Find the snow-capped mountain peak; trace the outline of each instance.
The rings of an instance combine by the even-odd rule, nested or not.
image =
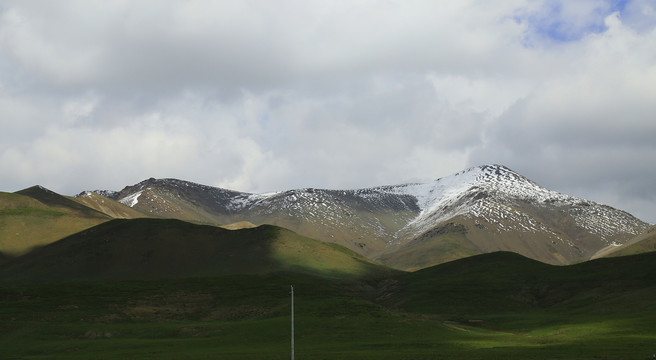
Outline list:
[[[450,176],[440,178],[430,183],[401,185],[391,188],[391,193],[414,196],[417,200],[417,204],[421,211],[414,223],[439,211],[443,212],[448,209],[457,210],[452,208],[460,199],[467,198],[468,202],[461,205],[467,205],[492,195],[504,195],[527,199],[534,199],[548,197],[555,197],[561,194],[544,189],[533,182],[502,165],[485,165],[470,168]],[[444,213],[445,216],[452,216],[457,214]]]
[[[621,211],[589,201],[544,188],[527,178],[502,165],[484,165],[467,169],[458,173],[423,184],[408,184],[388,188],[391,193],[410,196],[416,199],[420,212],[390,239],[390,243],[402,243],[404,238],[419,236],[439,224],[459,216],[472,219],[481,227],[493,225],[496,231],[518,231],[528,233],[547,233],[556,241],[564,241],[559,229],[554,230],[556,220],[543,220],[542,215],[552,213],[550,219],[554,216],[562,217],[566,216],[571,217],[576,226],[598,236],[605,245],[616,241],[618,233],[635,235],[644,227],[645,223]]]

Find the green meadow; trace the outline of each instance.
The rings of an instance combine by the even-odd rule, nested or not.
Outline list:
[[[17,284],[1,286],[0,294],[0,359],[290,359],[290,283],[295,286],[295,359],[650,359],[656,350],[656,312],[653,289],[633,283],[631,289],[615,293],[603,293],[604,288],[583,286],[566,300],[550,305],[530,303],[519,286],[513,291],[512,283],[488,283],[475,290],[476,284],[466,285],[469,275],[462,278],[461,292],[445,287],[438,296],[423,278],[417,281],[411,276],[360,279],[325,277],[290,272],[259,275],[237,275],[202,278]],[[424,288],[423,294],[409,293],[406,287]],[[590,298],[589,307],[580,301]],[[558,292],[571,287],[566,283]],[[431,309],[430,298],[436,298]],[[438,281],[436,286],[446,286]]]
[[[413,272],[402,272],[378,265],[343,247],[306,238],[273,225],[233,231],[174,220],[138,219],[109,221],[37,249],[20,257],[0,256],[0,359],[289,359],[291,343],[291,309],[290,284],[295,287],[295,359],[652,359],[656,349],[656,252],[596,260],[569,266],[550,266],[513,253],[501,252],[469,257]]]

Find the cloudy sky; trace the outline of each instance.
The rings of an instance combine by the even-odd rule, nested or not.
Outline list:
[[[649,222],[656,223],[656,0],[600,1],[593,0],[561,1],[518,0],[498,1],[307,1],[303,0],[249,1],[0,1],[0,191],[15,191],[37,183],[69,196],[86,189],[118,189],[150,177],[172,177],[249,192],[264,192],[303,187],[352,188],[431,180],[486,162],[503,164],[548,188],[622,208]]]

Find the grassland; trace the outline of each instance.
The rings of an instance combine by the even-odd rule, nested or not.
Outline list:
[[[430,264],[442,263],[453,260],[466,257],[480,254],[480,251],[469,241],[464,233],[454,232],[456,233],[446,233],[433,236],[421,237],[409,243],[404,246],[389,253],[383,253],[375,259],[391,267],[408,271],[413,271],[430,266]]]
[[[296,357],[306,359],[592,359],[647,359],[653,350],[656,334],[653,311],[634,315],[572,312],[537,309],[482,315],[472,319],[455,319],[442,315],[424,315],[389,310],[353,294],[354,284],[320,281],[316,278],[280,274],[268,276],[221,277],[209,279],[130,282],[75,283],[6,287],[2,289],[0,317],[0,356],[7,359],[289,359],[289,282],[295,285],[296,329]]]
[[[0,253],[13,256],[22,255],[37,247],[47,245],[64,237],[94,226],[109,220],[108,216],[85,207],[71,200],[38,187],[32,187],[17,193],[0,192]]]
[[[277,268],[272,272],[169,279],[5,283],[0,289],[0,359],[288,359],[290,343],[289,285],[295,286],[296,359],[649,359],[656,350],[656,268],[653,254],[603,260],[566,267],[549,266],[510,253],[495,253],[461,260],[413,273],[373,272],[346,272],[298,271],[299,267]]]

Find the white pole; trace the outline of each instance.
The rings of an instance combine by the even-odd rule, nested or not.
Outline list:
[[[292,285],[291,288],[291,360],[294,360],[294,289]]]

